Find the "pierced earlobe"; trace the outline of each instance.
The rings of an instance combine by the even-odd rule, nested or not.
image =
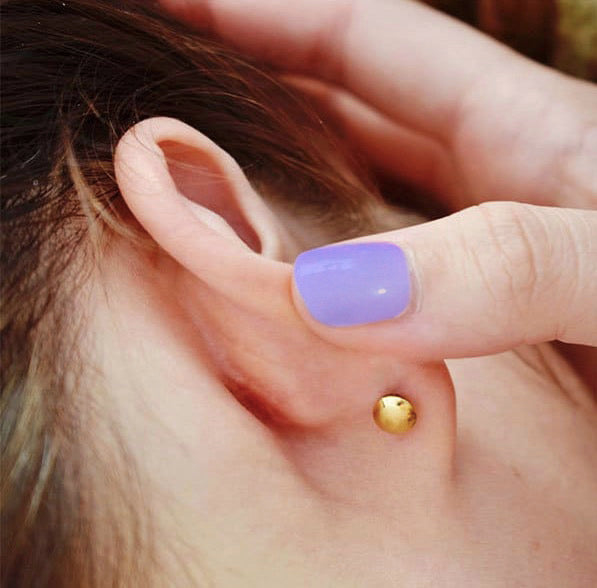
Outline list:
[[[373,410],[373,417],[379,428],[386,432],[394,434],[398,434],[407,432],[414,427],[417,420],[417,416],[413,405],[407,400],[401,397],[394,395],[387,395],[380,398],[376,403]]]

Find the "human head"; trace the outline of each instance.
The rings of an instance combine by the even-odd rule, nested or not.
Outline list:
[[[321,121],[267,71],[134,5],[113,7],[108,3],[8,3],[2,18],[6,130],[3,134],[4,301],[3,348],[6,489],[2,512],[6,584],[93,585],[204,584],[231,586],[292,584],[391,585],[399,571],[408,582],[455,579],[463,569],[479,584],[487,574],[511,584],[519,576],[539,581],[566,577],[577,553],[579,574],[586,574],[587,527],[578,523],[589,485],[567,488],[568,505],[548,474],[565,457],[570,477],[581,480],[583,460],[575,461],[569,428],[553,422],[548,435],[523,424],[540,409],[564,415],[559,398],[520,393],[516,406],[522,426],[509,413],[507,436],[500,427],[474,428],[493,421],[503,402],[472,418],[464,414],[457,442],[453,389],[444,366],[408,364],[390,356],[346,352],[324,343],[305,329],[290,305],[288,263],[301,248],[380,229],[379,216],[392,216],[337,139],[322,129]],[[397,439],[376,431],[369,411],[375,399],[392,390],[414,402],[420,419],[410,435]],[[495,380],[516,391],[519,380],[497,369]],[[565,526],[557,544],[549,538]],[[461,401],[473,402],[461,388]]]
[[[143,569],[129,555],[136,542],[147,543],[149,535],[135,497],[135,467],[116,424],[108,424],[102,443],[86,435],[91,421],[110,420],[98,397],[87,393],[92,387],[94,366],[86,350],[93,338],[86,306],[89,286],[113,243],[126,241],[150,255],[159,248],[126,207],[116,181],[113,160],[117,143],[134,124],[155,117],[170,117],[199,130],[231,158],[271,209],[285,215],[294,239],[273,241],[238,216],[239,203],[205,202],[211,184],[221,182],[217,169],[202,169],[206,162],[186,161],[173,144],[164,151],[180,183],[188,172],[187,189],[203,192],[199,201],[224,217],[253,250],[289,261],[298,253],[297,242],[303,247],[370,232],[381,225],[380,212],[395,218],[343,146],[290,87],[262,66],[257,66],[204,35],[193,34],[139,2],[115,3],[80,0],[76,2],[6,2],[2,9],[2,139],[3,305],[2,344],[3,468],[3,573],[8,582],[46,581],[53,585],[90,584],[101,559],[109,563],[118,554],[119,565],[104,565],[103,573]],[[107,519],[120,518],[121,523],[107,525],[105,546],[99,549],[95,522],[98,503],[104,501]],[[118,473],[107,487],[90,483],[118,464]]]

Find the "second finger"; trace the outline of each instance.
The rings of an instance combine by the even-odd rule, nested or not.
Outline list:
[[[350,149],[377,171],[392,178],[401,180],[433,195],[446,209],[455,210],[477,202],[466,194],[450,154],[442,144],[416,131],[397,124],[346,91],[326,83],[301,76],[286,75],[283,79],[307,96],[326,123],[331,125],[350,144]]]

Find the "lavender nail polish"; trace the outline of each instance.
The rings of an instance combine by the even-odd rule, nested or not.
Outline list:
[[[297,257],[294,267],[295,284],[309,312],[315,319],[328,326],[351,326],[381,321],[395,317],[404,311],[409,304],[411,287],[407,261],[402,248],[390,243],[376,242],[335,245],[314,249],[303,253]]]

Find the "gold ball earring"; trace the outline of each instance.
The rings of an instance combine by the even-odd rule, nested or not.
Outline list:
[[[394,395],[387,395],[380,398],[376,403],[373,410],[373,416],[375,421],[379,428],[386,432],[396,434],[407,432],[416,424],[417,416],[414,407],[409,401],[401,397]]]

